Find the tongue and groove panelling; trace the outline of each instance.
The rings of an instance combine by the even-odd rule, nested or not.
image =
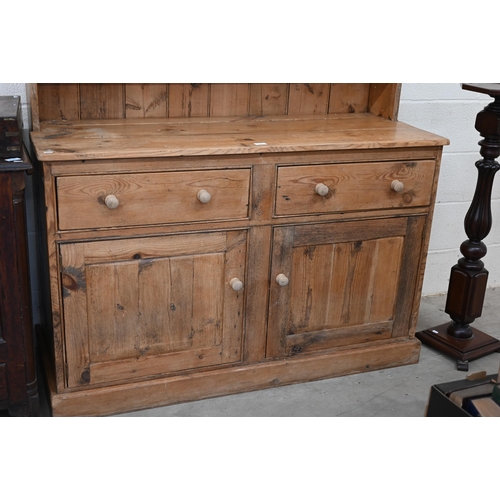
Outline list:
[[[283,84],[247,83],[157,84],[62,84],[44,83],[31,85],[31,98],[33,105],[33,128],[38,131],[41,122],[49,120],[85,120],[108,119],[161,118],[285,115],[297,115],[371,112],[389,119],[396,119],[399,102],[400,84],[345,83]]]

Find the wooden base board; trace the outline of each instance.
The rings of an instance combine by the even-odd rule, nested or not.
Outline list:
[[[175,376],[139,382],[58,394],[55,391],[55,383],[48,370],[49,379],[48,383],[53,416],[102,416],[215,397],[328,378],[418,363],[421,344],[417,339],[399,339],[368,346],[336,350],[328,353],[292,357],[284,360],[270,361],[181,376]]]
[[[463,362],[471,361],[492,353],[500,351],[500,341],[481,331],[471,327],[474,335],[469,339],[458,339],[451,336],[447,333],[447,329],[451,322],[449,322],[438,326],[416,333],[416,337],[425,344],[453,358]]]

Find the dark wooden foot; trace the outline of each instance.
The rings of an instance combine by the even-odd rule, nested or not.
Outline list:
[[[473,334],[471,338],[465,339],[456,338],[447,333],[447,329],[451,323],[446,323],[436,327],[421,331],[416,333],[416,337],[424,344],[429,346],[457,360],[457,369],[463,371],[469,370],[463,368],[463,364],[482,357],[492,353],[500,351],[500,341],[493,337],[475,328],[471,327]]]

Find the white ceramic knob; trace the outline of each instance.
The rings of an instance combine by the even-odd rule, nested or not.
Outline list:
[[[118,198],[114,195],[111,194],[106,196],[105,201],[106,206],[110,209],[115,209],[117,208],[119,204],[119,202]]]
[[[243,284],[242,281],[235,277],[230,280],[230,285],[234,291],[239,291],[243,288]]]
[[[206,190],[203,189],[198,191],[197,196],[198,200],[202,203],[207,203],[211,200],[211,196],[210,193]]]
[[[326,196],[328,194],[329,190],[328,186],[322,183],[318,183],[315,187],[315,191],[318,195],[322,196]]]
[[[287,286],[289,282],[289,280],[287,276],[281,273],[276,276],[276,282],[281,286]]]
[[[404,190],[404,183],[398,180],[393,180],[391,184],[391,189],[396,192],[400,192]]]

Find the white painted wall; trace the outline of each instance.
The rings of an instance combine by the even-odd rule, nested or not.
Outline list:
[[[477,175],[475,163],[480,158],[478,142],[481,138],[474,127],[476,114],[492,101],[490,97],[482,94],[462,90],[460,84],[406,84],[402,85],[399,120],[412,125],[446,137],[450,140],[450,145],[444,148],[435,212],[423,289],[423,295],[447,292],[450,269],[462,255],[459,251],[460,244],[466,239],[463,222],[474,193]],[[493,225],[490,233],[484,241],[488,248],[488,252],[483,261],[490,273],[488,286],[492,287],[500,285],[500,179],[496,179],[493,190],[492,201]]]
[[[407,83],[402,86],[399,120],[422,129],[447,137],[452,143],[444,149],[434,220],[424,281],[423,295],[447,292],[450,269],[461,256],[459,249],[460,245],[466,238],[463,226],[463,221],[473,196],[476,181],[477,171],[474,164],[480,158],[478,142],[480,137],[474,128],[475,115],[492,100],[487,96],[462,90],[460,84],[446,83],[442,84],[432,83]],[[500,178],[494,184],[492,205],[493,217],[493,226],[489,236],[485,240],[489,252],[483,260],[490,273],[488,287],[500,286]],[[28,239],[30,247],[30,262],[33,277],[37,276],[35,253],[36,236],[33,220],[33,197],[30,182],[27,189],[28,231]],[[28,113],[25,84],[21,83],[16,84],[0,83],[0,95],[20,95],[23,103],[23,119],[25,128],[28,129]],[[33,278],[34,319],[38,320],[38,289],[37,280]]]

